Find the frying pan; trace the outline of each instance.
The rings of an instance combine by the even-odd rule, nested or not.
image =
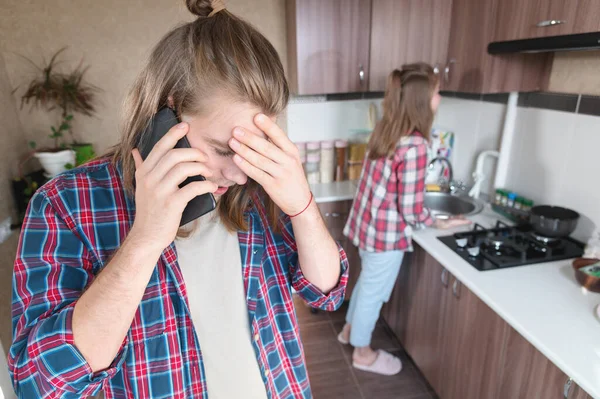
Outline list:
[[[577,225],[580,214],[570,209],[556,206],[542,205],[531,207],[530,216],[530,222],[535,232],[545,237],[556,238],[569,236],[574,231]]]

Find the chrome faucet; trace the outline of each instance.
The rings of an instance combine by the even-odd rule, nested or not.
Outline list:
[[[436,162],[441,162],[446,164],[447,165],[448,173],[448,178],[445,184],[446,190],[449,191],[454,191],[453,188],[453,171],[451,163],[449,159],[448,158],[439,156],[431,160],[428,165],[428,170],[432,170]],[[442,178],[440,176],[440,186],[441,184],[441,180]]]

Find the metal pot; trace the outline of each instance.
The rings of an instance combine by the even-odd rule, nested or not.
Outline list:
[[[545,237],[557,238],[560,237],[565,237],[571,234],[576,228],[580,214],[570,209],[556,206],[541,205],[532,207],[530,214],[530,222],[535,232]]]

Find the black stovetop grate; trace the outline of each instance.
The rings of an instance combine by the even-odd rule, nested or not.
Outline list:
[[[511,267],[528,265],[538,263],[555,261],[580,257],[583,253],[584,248],[583,244],[569,237],[556,239],[543,242],[536,238],[531,226],[527,225],[512,227],[498,221],[495,228],[487,229],[476,223],[471,231],[457,233],[447,236],[438,237],[438,239],[469,263],[480,271],[496,270]],[[472,257],[467,248],[479,247],[479,254]],[[458,245],[457,240],[462,241],[467,244],[462,247]]]

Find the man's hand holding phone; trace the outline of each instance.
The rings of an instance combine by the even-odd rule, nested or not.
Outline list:
[[[136,169],[135,176],[136,186],[135,193],[136,213],[130,236],[139,237],[147,245],[155,246],[163,250],[173,241],[179,227],[183,212],[188,202],[198,196],[208,193],[213,193],[219,188],[216,184],[209,181],[194,181],[181,188],[178,186],[189,177],[199,175],[210,177],[212,173],[205,164],[208,159],[206,155],[196,148],[174,148],[178,141],[188,133],[189,127],[188,123],[182,122],[170,129],[155,145],[144,161],[138,149],[132,151]]]

